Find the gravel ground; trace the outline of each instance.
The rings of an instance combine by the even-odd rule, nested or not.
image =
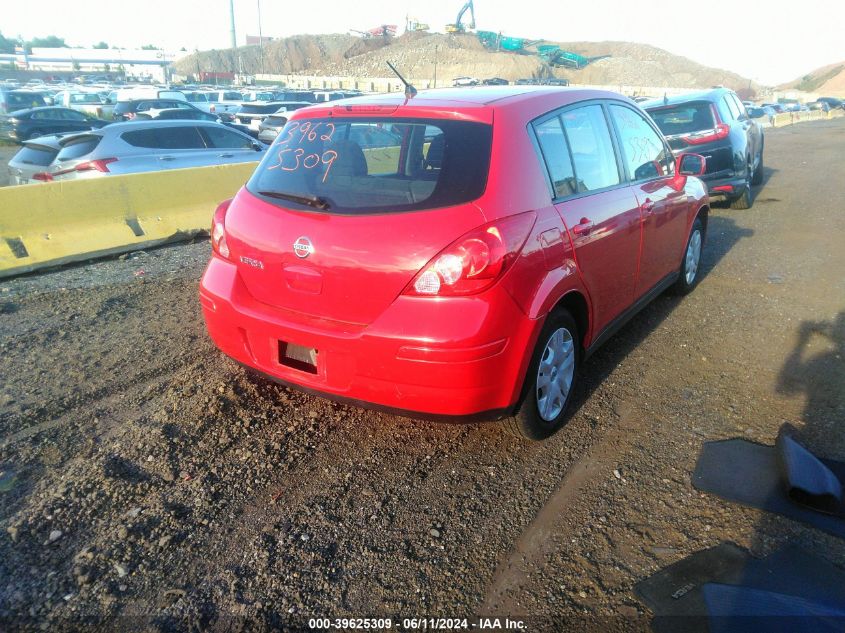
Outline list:
[[[804,442],[824,456],[845,460],[845,329],[845,228],[841,220],[845,180],[830,178],[845,149],[845,119],[767,131],[766,180],[751,211],[712,210],[705,256],[705,278],[688,298],[660,297],[588,361],[572,422],[543,444],[521,443],[490,424],[450,425],[419,422],[331,403],[253,377],[218,353],[205,334],[197,299],[197,283],[208,254],[207,242],[168,247],[0,282],[0,616],[12,628],[36,630],[306,630],[308,617],[508,616],[525,618],[527,630],[647,629],[650,614],[632,593],[635,582],[695,551],[729,539],[761,556],[789,539],[838,564],[845,564],[845,543],[799,524],[722,501],[692,489],[689,477],[703,441],[739,436],[771,444],[784,420],[795,423]]]

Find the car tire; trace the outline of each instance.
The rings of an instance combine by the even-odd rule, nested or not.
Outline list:
[[[30,132],[28,136],[27,135],[27,140],[31,140],[44,136],[44,133],[38,130],[33,130],[35,131]]]
[[[567,310],[561,309],[555,311],[547,318],[539,337],[526,374],[520,407],[516,414],[501,421],[501,425],[508,433],[522,439],[538,441],[548,438],[562,428],[569,419],[571,402],[577,386],[582,353],[580,335],[575,321]],[[563,389],[569,384],[564,395]]]
[[[762,148],[761,151],[756,169],[755,169],[751,180],[751,184],[755,186],[761,185],[763,181],[764,170],[763,153]]]
[[[750,160],[747,169],[746,181],[742,192],[730,201],[730,208],[736,210],[745,210],[750,209],[753,203],[752,184],[752,177],[750,164]]]
[[[681,264],[679,278],[671,288],[672,294],[685,295],[690,293],[698,283],[701,276],[701,258],[706,235],[703,221],[700,216],[695,218],[687,241]]]

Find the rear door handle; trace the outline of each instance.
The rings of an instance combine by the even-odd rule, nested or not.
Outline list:
[[[175,157],[171,156],[161,156],[160,155],[159,160],[164,161],[171,161],[175,159]]]
[[[579,224],[574,225],[572,229],[573,234],[577,236],[584,236],[589,234],[592,230],[594,226],[593,222],[586,218],[582,218]]]
[[[230,153],[225,153],[221,154],[216,155],[220,158],[230,158],[234,156],[234,154]]]

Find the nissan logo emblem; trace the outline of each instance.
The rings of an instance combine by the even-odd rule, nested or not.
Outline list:
[[[298,237],[292,246],[297,257],[301,258],[305,258],[314,252],[314,248],[309,238],[305,236]]]

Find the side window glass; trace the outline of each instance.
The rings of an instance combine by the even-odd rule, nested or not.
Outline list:
[[[156,130],[158,139],[159,147],[163,149],[204,149],[206,146],[197,128],[192,126],[188,127],[163,128]]]
[[[568,146],[558,117],[554,117],[536,126],[535,130],[545,163],[552,181],[556,198],[574,194],[578,190]]]
[[[252,141],[228,129],[209,126],[200,128],[208,140],[208,146],[219,149],[252,149]]]
[[[669,161],[663,140],[654,130],[641,115],[626,107],[612,104],[609,109],[618,129],[623,157],[630,178],[635,181],[669,175]]]
[[[730,96],[736,107],[739,114],[739,118],[748,118],[748,115],[744,105],[742,103],[738,98],[737,95],[732,93]]]
[[[620,180],[614,150],[604,114],[601,105],[589,105],[563,112],[561,118],[570,146],[579,192],[596,190],[619,184]]]
[[[730,115],[729,120],[737,120],[739,113],[735,105],[730,98],[726,95],[723,99],[723,103],[724,103]]]

